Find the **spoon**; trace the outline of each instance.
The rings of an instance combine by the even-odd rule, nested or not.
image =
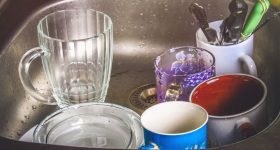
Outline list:
[[[192,3],[189,7],[189,11],[190,11],[193,17],[199,24],[199,25],[207,39],[208,42],[212,44],[218,43],[217,42],[217,34],[215,29],[209,27],[209,25],[207,21],[207,17],[205,9],[203,7],[196,3]]]

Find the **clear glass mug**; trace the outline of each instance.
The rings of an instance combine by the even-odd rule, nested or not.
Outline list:
[[[39,143],[61,145],[84,147],[97,148],[126,149],[136,149],[144,144],[144,135],[142,126],[140,120],[140,116],[135,112],[125,107],[119,105],[107,103],[98,103],[92,102],[90,103],[78,104],[63,108],[55,112],[44,119],[36,128],[33,135],[33,142]]]
[[[56,104],[60,107],[62,107],[73,104],[93,101],[96,102],[104,102],[108,87],[111,71],[112,59],[113,55],[112,51],[113,43],[113,25],[110,17],[104,13],[89,9],[73,9],[71,10],[62,10],[49,14],[40,20],[37,26],[39,47],[34,48],[26,52],[20,61],[19,66],[19,77],[26,91],[37,100],[47,104]],[[41,56],[44,71],[51,86],[53,91],[53,96],[44,95],[35,90],[29,78],[29,67],[33,60]]]

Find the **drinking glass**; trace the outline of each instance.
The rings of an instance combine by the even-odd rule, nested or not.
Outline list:
[[[212,77],[215,75],[215,59],[213,55],[208,51],[200,48],[188,46],[173,48],[167,51],[156,58],[155,65],[156,82],[157,94],[157,98],[158,102],[173,101],[179,100],[188,101],[191,92],[193,88],[203,81]]]
[[[37,26],[39,47],[34,48],[26,52],[20,61],[19,66],[19,76],[25,90],[32,96],[39,101],[49,104],[58,104],[59,107],[63,107],[72,104],[88,102],[104,102],[109,82],[111,72],[113,39],[112,26],[113,28],[112,22],[109,16],[101,12],[90,9],[74,9],[70,10],[63,10],[51,13],[40,20]],[[39,57],[41,58],[44,70],[53,92],[51,97],[39,93],[33,86],[29,78],[29,67],[33,60]]]

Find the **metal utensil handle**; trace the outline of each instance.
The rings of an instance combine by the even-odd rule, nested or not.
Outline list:
[[[253,34],[263,27],[265,25],[270,21],[275,18],[280,16],[280,11],[277,12],[273,14],[273,15],[266,19],[259,25],[257,26],[255,30],[254,30],[252,34]]]
[[[36,47],[34,48],[29,50],[24,54],[19,63],[18,72],[19,70],[19,76],[22,84],[25,90],[33,97],[37,100],[45,104],[52,105],[56,105],[56,103],[55,99],[51,96],[51,97],[43,95],[36,90],[30,80],[29,69],[30,65],[35,59],[44,55],[44,53],[42,49],[38,47]]]
[[[244,26],[242,30],[241,36],[241,40],[243,40],[249,37],[253,32],[260,22],[263,16],[267,11],[269,8],[270,4],[268,0],[258,0],[254,6],[248,17]]]
[[[239,40],[240,36],[246,16],[248,8],[247,3],[242,0],[232,0],[229,6],[229,9],[231,13],[229,17],[225,20],[227,20],[225,27],[226,25],[227,34],[223,33],[224,34],[223,37],[225,38],[225,42],[230,43],[237,43]]]
[[[200,5],[196,3],[192,3],[189,7],[189,11],[190,11],[194,19],[198,22],[200,27],[204,34],[208,42],[209,42],[213,43],[217,41],[217,34],[215,30],[209,27],[208,20],[207,22],[207,17],[205,9]]]

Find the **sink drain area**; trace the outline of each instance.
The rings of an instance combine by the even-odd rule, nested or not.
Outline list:
[[[151,106],[155,105],[157,103],[157,99],[156,90],[155,84],[148,84],[141,86],[133,90],[129,97],[129,101],[131,105],[138,109],[143,110],[144,110],[150,107]]]

